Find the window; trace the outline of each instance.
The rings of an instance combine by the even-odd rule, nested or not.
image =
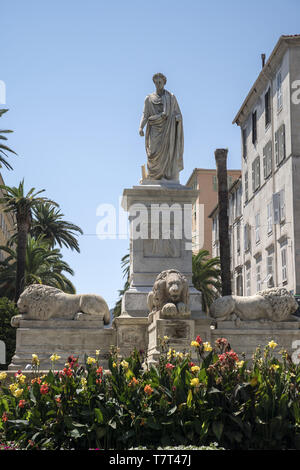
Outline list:
[[[276,86],[277,104],[277,112],[279,112],[282,108],[282,77],[281,72],[280,70],[277,74],[276,81]]]
[[[213,218],[213,239],[214,243],[216,243],[218,239],[218,216],[217,216]]]
[[[245,224],[244,227],[244,249],[245,251],[249,251],[251,246],[251,231],[250,226],[249,224]]]
[[[267,276],[265,280],[267,283],[267,288],[274,287],[274,282],[273,278],[274,272],[274,259],[273,254],[271,254],[267,256]]]
[[[258,212],[255,216],[255,239],[256,243],[259,243],[260,241],[260,215]]]
[[[270,124],[271,120],[271,101],[270,88],[269,88],[265,95],[265,127],[266,127]]]
[[[254,193],[260,186],[260,158],[259,156],[253,161],[252,166],[252,187]]]
[[[267,208],[267,234],[271,234],[273,229],[273,223],[272,210],[273,206],[272,201],[268,203]]]
[[[242,211],[241,203],[242,197],[242,186],[240,185],[236,192],[236,217],[239,217],[241,215]]]
[[[236,293],[238,296],[242,296],[243,294],[243,279],[242,274],[239,274],[236,279]]]
[[[240,251],[240,223],[238,223],[236,227],[237,232],[236,232],[237,248],[237,252],[239,255]]]
[[[246,295],[249,296],[251,295],[251,270],[249,265],[246,270]]]
[[[256,266],[256,288],[257,292],[261,290],[261,265],[259,262]]]
[[[242,148],[243,158],[246,159],[247,157],[247,131],[245,127],[243,130],[242,128]]]
[[[287,282],[287,250],[286,245],[281,251],[281,255],[282,273],[282,282]]]
[[[276,164],[278,165],[284,160],[286,155],[285,140],[285,124],[283,123],[278,129],[275,133],[275,156]]]
[[[279,198],[279,218],[280,222],[284,222],[285,218],[285,193],[283,188],[279,193],[280,197]]]
[[[272,144],[271,140],[270,140],[263,149],[263,166],[264,178],[266,179],[272,172]]]
[[[257,140],[257,111],[254,111],[252,114],[252,143],[255,144]]]
[[[248,200],[248,171],[245,172],[244,181],[244,186],[245,198],[245,202],[249,201]]]

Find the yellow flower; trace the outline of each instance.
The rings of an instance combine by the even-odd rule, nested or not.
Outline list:
[[[56,354],[54,354],[50,356],[50,360],[53,362],[57,361],[62,357]]]
[[[241,361],[237,361],[236,364],[236,365],[238,368],[242,368],[244,364],[244,361],[242,360]]]
[[[0,372],[0,381],[5,379],[7,377],[7,373],[5,372]]]
[[[18,374],[20,375],[16,375],[18,376],[16,377],[18,382],[22,383],[20,384],[24,384],[24,383],[26,379],[26,376],[22,374]]]
[[[200,369],[200,367],[198,366],[192,366],[191,369],[192,372],[198,372]]]
[[[274,370],[275,372],[280,366],[277,364],[272,364],[270,367],[270,369]]]
[[[96,363],[96,359],[92,357],[88,357],[86,363],[87,361],[88,366],[89,365]]]
[[[129,365],[127,361],[123,360],[120,364],[124,369],[127,369]]]
[[[164,336],[163,338],[165,341],[169,340],[169,337],[168,336]]]
[[[98,356],[100,355],[100,350],[96,350],[95,352],[97,357]]]
[[[81,380],[81,385],[84,387],[86,387],[87,383],[87,379],[84,377],[82,377]]]
[[[9,391],[10,390],[12,394],[18,389],[18,385],[16,383],[12,383],[9,387]]]
[[[209,342],[205,342],[203,343],[204,349],[204,351],[208,352],[212,351],[212,348]]]
[[[196,341],[192,341],[191,344],[191,346],[195,347],[199,347],[201,345]]]
[[[198,378],[193,378],[192,380],[191,378],[190,385],[193,387],[197,387],[199,384],[200,383]]]
[[[23,389],[20,389],[18,388],[12,392],[15,397],[18,398],[22,395],[23,391]]]
[[[37,365],[41,364],[40,363],[38,356],[39,355],[33,354],[32,355],[32,364]]]
[[[272,349],[274,349],[277,345],[277,343],[272,340],[268,343],[268,346]]]
[[[115,369],[117,366],[116,361],[115,363],[114,361],[112,365]]]
[[[177,352],[176,355],[178,358],[183,359],[184,356],[182,352]]]

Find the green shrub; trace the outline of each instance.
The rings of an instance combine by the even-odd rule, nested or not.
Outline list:
[[[10,323],[11,317],[14,315],[20,314],[14,302],[5,297],[0,297],[0,340],[4,341],[6,346],[6,364],[0,364],[0,370],[6,369],[12,358],[15,352],[16,342],[16,328],[12,327]]]
[[[277,345],[272,341],[263,349],[255,352],[251,366],[244,360],[240,360],[224,338],[219,338],[213,348],[198,337],[191,346],[196,349],[198,359],[196,363],[191,362],[191,355],[181,353],[169,348],[167,337],[162,340],[162,353],[156,367],[142,367],[144,359],[136,350],[125,360],[119,357],[116,350],[111,351],[108,372],[99,366],[97,353],[94,358],[87,358],[86,367],[79,366],[76,358],[70,356],[67,366],[60,372],[49,371],[45,376],[40,376],[37,357],[33,356],[35,376],[28,388],[23,373],[17,373],[11,384],[4,381],[0,390],[0,432],[4,434],[6,442],[14,442],[24,449],[127,449],[141,446],[154,449],[178,446],[206,446],[215,441],[219,447],[230,449],[300,449],[300,406],[299,399],[300,367],[294,364],[286,351],[282,351],[280,361],[273,356],[272,351]]]

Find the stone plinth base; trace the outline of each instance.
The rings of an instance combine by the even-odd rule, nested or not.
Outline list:
[[[196,339],[196,335],[200,335],[205,342],[209,336],[210,320],[205,318],[200,319],[186,318],[161,319],[158,312],[154,313],[149,316],[148,337],[149,338],[147,360],[149,364],[157,362],[161,351],[161,340],[166,336],[169,338],[168,343],[170,348],[174,349],[178,352],[190,352],[195,355],[195,350],[191,346],[191,342]]]
[[[258,346],[265,347],[273,339],[279,346],[273,351],[276,353],[282,349],[286,349],[292,357],[295,363],[297,358],[292,356],[298,355],[300,351],[296,351],[300,348],[300,322],[270,322],[248,321],[242,321],[236,326],[235,322],[229,321],[217,322],[217,328],[211,331],[211,339],[212,345],[217,338],[222,337],[226,338],[229,342],[231,347],[239,355],[245,353],[246,359],[250,360],[254,352]]]
[[[148,317],[137,318],[133,318],[125,315],[122,315],[113,319],[113,327],[115,331],[116,345],[119,349],[119,354],[124,357],[128,356],[134,349],[146,351],[148,342],[148,333],[147,329],[148,323]]]
[[[100,349],[100,354],[99,359],[102,366],[107,367],[108,356],[111,345],[116,344],[115,334],[115,330],[111,328],[104,329],[102,325],[97,321],[52,320],[45,321],[21,320],[20,326],[17,330],[16,341],[16,351],[8,368],[10,370],[24,369],[27,364],[31,364],[32,358],[32,354],[37,354],[40,361],[40,369],[49,369],[53,365],[50,360],[50,356],[55,353],[62,357],[59,361],[55,362],[54,367],[57,369],[63,368],[67,360],[68,356],[72,354],[78,358],[81,365],[85,360],[85,356],[90,356],[95,357],[95,351]]]

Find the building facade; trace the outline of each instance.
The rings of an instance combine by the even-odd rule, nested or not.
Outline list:
[[[216,169],[209,169],[195,168],[193,171],[186,184],[189,187],[198,190],[198,197],[192,209],[192,247],[193,253],[197,253],[199,250],[204,249],[208,250],[211,255],[212,251],[212,220],[209,215],[217,203],[218,198],[217,174]],[[241,170],[228,170],[228,185],[231,186],[232,182],[239,178],[241,174]]]
[[[233,292],[239,295],[252,295],[260,290],[274,286],[283,286],[295,294],[300,294],[300,36],[281,36],[233,121],[241,128],[242,175],[241,182],[242,213],[239,220],[234,220],[230,226]],[[229,213],[233,202],[231,198],[236,191],[233,186],[230,190]],[[217,208],[210,214],[215,226],[217,222]],[[217,251],[217,238],[213,244],[213,254]],[[240,247],[239,256],[237,249],[237,239]],[[217,237],[217,232],[212,236]]]

